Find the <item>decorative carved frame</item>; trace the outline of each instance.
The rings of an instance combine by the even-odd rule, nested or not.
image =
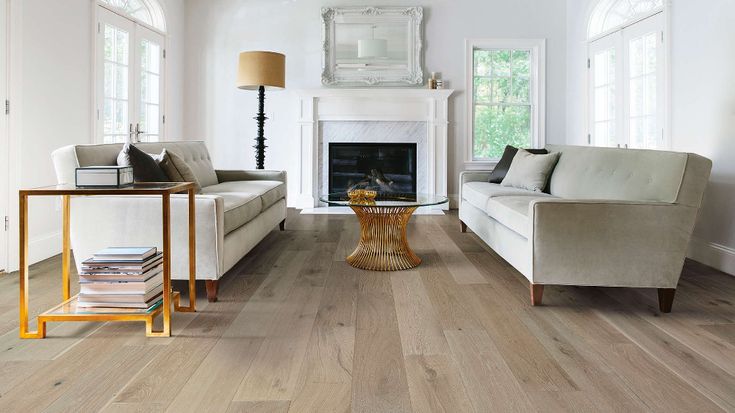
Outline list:
[[[321,9],[322,23],[322,84],[329,86],[409,86],[422,85],[424,81],[422,65],[422,37],[423,7],[325,7]],[[382,20],[404,20],[408,26],[408,35],[407,42],[409,43],[408,70],[366,70],[357,72],[340,70],[336,68],[335,33],[335,20],[337,16],[368,23],[380,22]]]

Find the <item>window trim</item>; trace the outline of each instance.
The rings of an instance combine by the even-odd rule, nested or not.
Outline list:
[[[531,105],[532,113],[531,117],[532,147],[537,148],[544,147],[546,143],[545,130],[546,112],[545,108],[546,96],[546,39],[539,38],[535,39],[465,39],[465,45],[466,129],[464,157],[465,166],[472,168],[489,168],[498,163],[499,159],[475,159],[473,151],[474,147],[474,62],[474,49],[527,49],[531,50],[530,78],[531,82]]]

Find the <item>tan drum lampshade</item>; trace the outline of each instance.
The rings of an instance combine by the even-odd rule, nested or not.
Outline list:
[[[241,89],[252,90],[257,90],[259,86],[263,86],[268,89],[285,87],[285,55],[280,53],[265,51],[249,51],[240,53],[237,80],[237,87]]]

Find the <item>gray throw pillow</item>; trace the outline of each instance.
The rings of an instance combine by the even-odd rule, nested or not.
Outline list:
[[[190,182],[194,183],[196,192],[200,192],[201,186],[192,170],[180,156],[164,148],[163,154],[163,158],[159,164],[159,165],[172,182]]]
[[[521,149],[516,154],[505,177],[501,183],[502,186],[519,188],[537,192],[542,192],[560,156],[559,152],[548,154],[532,154],[525,150]]]

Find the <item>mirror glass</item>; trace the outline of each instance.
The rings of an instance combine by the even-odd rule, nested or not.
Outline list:
[[[404,22],[350,22],[338,21],[344,19],[335,19],[335,60],[336,68],[348,70],[364,70],[389,69],[396,70],[407,69],[409,61],[408,38],[408,25]]]

